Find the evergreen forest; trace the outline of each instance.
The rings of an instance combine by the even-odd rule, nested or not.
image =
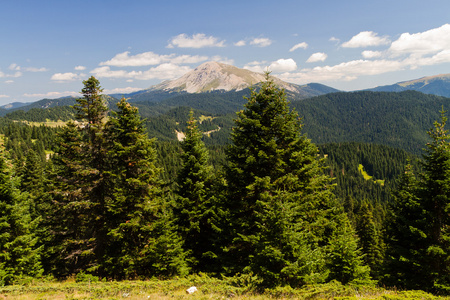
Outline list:
[[[93,76],[83,82],[82,97],[74,101],[72,106],[57,106],[46,109],[16,110],[0,118],[0,286],[12,285],[25,278],[51,277],[60,280],[76,276],[90,276],[104,281],[183,277],[192,274],[206,274],[214,278],[234,278],[235,282],[244,282],[259,290],[287,286],[294,288],[333,282],[425,291],[441,295],[450,295],[450,145],[446,113],[442,103],[446,98],[425,95],[415,92],[388,93],[376,92],[336,93],[290,102],[284,90],[280,90],[267,74],[266,81],[253,90],[240,92],[226,102],[220,102],[222,94],[180,95],[161,104],[136,102],[104,96],[99,81]],[[402,113],[395,115],[386,103],[394,104]],[[45,125],[48,120],[59,121],[55,126]],[[184,137],[177,141],[175,127]],[[337,115],[347,118],[347,122],[338,121]],[[362,120],[366,127],[354,126]],[[353,102],[343,101],[350,96]]]

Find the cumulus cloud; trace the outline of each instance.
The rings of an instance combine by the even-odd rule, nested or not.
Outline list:
[[[293,72],[286,72],[278,76],[284,80],[300,84],[311,82],[344,81],[350,81],[362,76],[376,75],[410,69],[416,69],[423,66],[430,66],[445,63],[450,63],[450,23],[443,26],[422,32],[412,34],[408,33],[401,34],[399,38],[392,43],[387,50],[381,51],[373,51],[365,50],[361,54],[364,59],[353,60],[332,65],[301,69]],[[356,47],[380,45],[390,43],[387,38],[380,37],[376,34],[372,32],[364,32],[357,35],[345,44],[348,47]],[[262,67],[258,65],[251,65],[252,68]],[[317,55],[317,59],[324,56]],[[310,62],[313,56],[309,59]]]
[[[246,45],[246,41],[242,40],[239,41],[235,43],[234,44],[234,45],[239,47],[244,46]]]
[[[202,33],[198,33],[200,34],[195,34],[191,37],[185,34],[181,34],[173,38],[168,44],[167,48],[194,48],[215,47],[225,47],[225,41],[219,41],[218,38],[211,36],[207,36]]]
[[[204,61],[208,59],[208,57],[195,55],[197,56],[186,55],[176,56],[175,54],[165,55],[161,55],[151,52],[146,52],[134,55],[130,55],[130,51],[126,51],[116,55],[111,59],[107,61],[99,63],[100,66],[114,66],[118,67],[139,66],[157,65],[163,63],[169,62],[177,64],[188,63],[198,63]]]
[[[272,43],[272,41],[270,39],[266,38],[254,38],[251,42],[250,40],[250,44],[259,47],[266,47],[271,45]]]
[[[377,60],[373,61],[369,60],[352,60],[354,61],[345,62],[337,65],[331,66],[316,67],[311,69],[304,69],[296,73],[285,73],[279,76],[281,79],[297,83],[332,81],[345,80],[347,81],[356,79],[358,76],[367,75],[376,75],[388,72],[397,71],[405,68],[404,63],[400,61],[388,60]]]
[[[354,36],[348,41],[342,44],[342,47],[349,48],[358,48],[363,47],[376,46],[385,45],[390,43],[390,40],[386,37],[379,37],[376,32],[375,34],[373,31],[363,31]]]
[[[48,71],[48,69],[44,67],[38,68],[33,67],[29,67],[23,68],[18,65],[14,63],[8,67],[8,69],[14,71],[19,71],[36,72],[44,72]],[[17,75],[16,77],[18,77]]]
[[[321,61],[322,62],[326,60],[327,56],[327,54],[320,52],[318,52],[311,55],[306,62],[310,63],[317,62]]]
[[[78,71],[82,71],[86,69],[86,67],[84,66],[78,65],[80,66],[76,66],[74,69]]]
[[[150,69],[146,71],[130,71],[130,72],[123,70],[111,70],[109,66],[105,66],[94,69],[90,73],[94,75],[99,78],[122,78],[142,80],[157,79],[174,79],[180,77],[192,69],[186,66],[180,66],[176,64],[170,63],[165,63]]]
[[[366,50],[361,53],[363,57],[368,59],[373,58],[380,57],[382,56],[382,52],[378,51],[374,51]]]
[[[413,34],[408,33],[404,33],[395,41],[390,45],[389,52],[394,56],[398,56],[404,54],[413,54],[422,55],[433,54],[442,51],[450,49],[450,24],[446,24],[440,27],[432,29],[427,31]]]
[[[246,69],[255,72],[259,73],[263,73],[266,71],[268,71],[268,62],[266,61],[253,61],[251,62],[250,62],[245,65],[244,65],[243,69]]]
[[[105,88],[104,93],[109,94],[127,94],[142,90],[142,88],[129,87],[125,87],[125,88],[106,89]]]
[[[339,43],[340,41],[341,40],[335,37],[332,37],[328,40],[332,42]]]
[[[48,71],[48,69],[44,67],[38,68],[32,67],[28,67],[23,69],[26,71],[31,72],[44,72]]]
[[[300,48],[302,49],[306,49],[308,46],[309,45],[305,42],[301,42],[303,43],[299,43],[293,46],[289,51],[290,52],[296,51],[295,50]]]
[[[293,59],[289,58],[290,59],[279,59],[276,61],[271,63],[268,69],[276,73],[284,72],[288,72],[293,71],[297,69],[297,65],[295,61]]]
[[[18,64],[12,63],[8,68],[10,69],[8,70],[12,70],[19,71],[21,69],[20,66],[16,65]]]
[[[84,77],[84,74],[78,74],[70,72],[66,72],[68,73],[56,73],[52,75],[51,80],[62,82],[68,81],[72,81],[79,80],[83,77]]]
[[[12,74],[7,74],[3,72],[0,71],[0,78],[17,78],[22,76],[23,74],[22,72],[18,71],[17,71]]]
[[[235,60],[231,59],[217,55],[215,56],[213,56],[209,59],[212,61],[214,61],[226,64],[233,65],[234,65],[234,61]]]

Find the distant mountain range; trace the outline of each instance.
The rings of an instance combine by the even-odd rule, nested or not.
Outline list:
[[[409,90],[413,90],[421,92],[427,94],[432,94],[446,97],[450,97],[450,74],[442,74],[440,75],[430,76],[408,81],[400,82],[392,85],[388,85],[376,87],[368,90],[369,91],[378,91],[395,92],[399,92]]]
[[[159,84],[140,91],[128,94],[113,94],[108,95],[117,99],[125,97],[131,102],[160,102],[167,99],[181,96],[202,94],[205,93],[212,94],[239,92],[246,90],[253,86],[257,87],[260,82],[265,80],[265,75],[218,62],[206,62],[178,79],[163,82]],[[338,90],[318,83],[313,83],[302,85],[298,85],[285,82],[275,77],[271,76],[278,86],[285,89],[290,99],[302,99],[339,91]],[[64,97],[56,99],[43,99],[31,104],[25,104],[21,106],[17,103],[0,106],[0,109],[11,110],[21,109],[26,110],[33,108],[46,108],[64,105],[73,105],[76,99],[72,97]],[[5,114],[5,112],[0,110],[0,114]]]
[[[447,74],[400,83],[386,87],[377,87],[378,91],[340,92],[335,89],[319,84],[293,85],[274,78],[277,84],[285,89],[291,107],[296,109],[304,123],[304,131],[312,141],[319,144],[331,142],[346,142],[351,141],[383,144],[404,149],[417,154],[428,140],[427,132],[433,125],[433,121],[438,120],[441,107],[448,110],[450,106],[450,98],[413,91],[399,91],[405,89],[416,89],[420,91],[444,91],[444,87],[449,84]],[[115,108],[115,103],[123,96],[139,108],[140,115],[145,119],[149,135],[163,141],[177,139],[177,133],[184,132],[189,110],[193,109],[197,117],[202,116],[203,122],[198,126],[209,136],[204,140],[209,144],[226,144],[236,116],[235,112],[242,109],[250,92],[249,87],[259,88],[258,80],[264,80],[263,75],[220,63],[211,62],[202,65],[177,80],[166,82],[135,93],[120,95],[105,95],[105,100],[111,108]],[[76,98],[71,97],[56,99],[44,99],[25,106],[8,109],[0,109],[0,114],[11,120],[32,120],[38,122],[49,120],[62,120],[73,117],[73,111],[67,107],[76,103]],[[386,92],[390,89],[396,92]]]
[[[243,91],[247,91],[244,95],[248,93],[248,89],[253,86],[257,88],[259,83],[265,80],[265,75],[218,62],[206,62],[177,79],[163,82],[159,84],[137,92],[126,94],[111,94],[110,97],[117,99],[125,97],[131,102],[158,103],[169,99],[172,104],[180,101],[187,104],[197,97],[202,97],[206,95],[214,97],[227,98],[233,93],[241,95]],[[424,93],[450,97],[450,74],[442,74],[389,85],[376,87],[365,91],[375,91],[398,92],[409,90],[419,91]],[[291,84],[271,76],[277,85],[285,89],[289,100],[294,101],[340,91],[331,87],[317,83],[311,83],[303,85]],[[27,111],[33,108],[48,108],[58,106],[74,105],[76,98],[72,97],[64,97],[56,99],[44,99],[31,103],[22,103],[18,102],[0,106],[0,117],[11,111],[21,109]]]

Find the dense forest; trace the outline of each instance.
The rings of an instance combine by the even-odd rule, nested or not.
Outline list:
[[[285,94],[269,78],[257,89],[233,99],[231,108],[238,111],[234,118],[218,113],[208,118],[190,95],[178,95],[185,105],[174,108],[175,99],[168,99],[157,114],[151,105],[131,104],[123,97],[119,102],[104,97],[98,80],[92,77],[83,82],[82,98],[76,100],[75,105],[43,110],[15,111],[0,119],[0,285],[12,284],[21,278],[51,276],[60,279],[79,274],[86,274],[109,280],[162,278],[202,272],[217,277],[233,276],[261,288],[289,285],[294,288],[310,284],[331,282],[376,284],[448,294],[450,287],[449,237],[450,151],[445,112],[430,114],[437,117],[430,131],[420,133],[415,141],[393,141],[381,130],[370,140],[348,142],[331,138],[320,116],[325,112],[332,118],[328,122],[344,139],[366,129],[351,128],[353,119],[375,117],[366,115],[366,92],[355,93],[353,105],[334,111],[343,94],[337,93],[289,103]],[[390,113],[380,108],[384,100],[397,104],[405,113],[387,118],[415,119],[423,127],[431,120],[418,118],[417,108],[409,101],[415,94],[404,93],[370,93],[381,114]],[[59,127],[33,125],[23,121],[42,122],[49,119],[67,121]],[[345,124],[332,123],[334,114],[346,114],[350,121]],[[394,127],[388,122],[382,125],[403,135],[412,127]],[[176,141],[173,124],[185,134],[182,141]],[[212,107],[222,96],[218,93],[203,96],[213,98]],[[316,145],[309,139],[310,135],[328,142]],[[304,113],[318,110],[315,122],[307,123],[313,116]],[[422,142],[423,155],[418,157],[417,140]],[[215,134],[215,138],[208,137],[204,132]],[[301,108],[316,105],[310,111]]]

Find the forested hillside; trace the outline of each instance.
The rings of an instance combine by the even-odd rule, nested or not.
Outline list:
[[[336,281],[345,284],[361,284],[420,289],[443,294],[448,292],[449,251],[446,227],[450,226],[447,209],[450,148],[446,128],[446,112],[438,113],[448,99],[412,92],[396,93],[338,93],[289,103],[286,94],[269,79],[248,95],[234,119],[204,104],[207,99],[183,97],[185,106],[176,106],[177,101],[148,105],[139,102],[139,109],[125,99],[107,103],[97,78],[92,77],[83,82],[82,96],[72,108],[54,108],[41,115],[39,109],[12,113],[0,119],[0,285],[7,285],[26,277],[53,276],[60,279],[79,274],[109,279],[164,278],[195,273],[232,277],[259,290],[282,286],[299,287]],[[20,121],[59,119],[70,119],[59,128],[31,125]],[[145,121],[139,113],[142,108],[150,117]],[[423,157],[417,155],[419,147],[427,149]],[[184,134],[178,142],[175,130]],[[315,140],[327,141],[316,146]]]

